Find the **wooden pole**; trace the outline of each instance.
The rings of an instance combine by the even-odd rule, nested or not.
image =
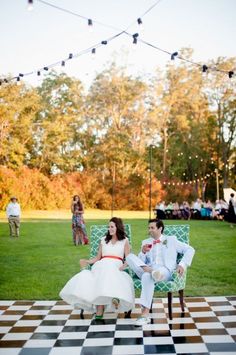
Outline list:
[[[215,169],[216,177],[216,199],[219,200],[219,178],[218,169]]]
[[[151,219],[152,201],[152,145],[150,145],[149,150],[149,173],[150,171],[149,178],[149,219]]]
[[[113,166],[112,182],[112,197],[111,212],[111,217],[113,217],[114,206],[115,192],[115,182],[116,176],[115,163]]]

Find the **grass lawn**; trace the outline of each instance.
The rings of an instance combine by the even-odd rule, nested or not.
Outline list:
[[[80,246],[76,247],[72,244],[71,229],[71,224],[69,220],[54,219],[23,220],[21,226],[21,235],[19,239],[9,239],[8,223],[1,223],[0,228],[0,299],[59,299],[58,293],[70,277],[79,271],[79,259],[89,256],[89,246]],[[190,223],[190,243],[197,250],[191,267],[188,271],[188,278],[185,293],[189,296],[224,295],[236,295],[236,228],[231,228],[227,222],[212,221],[166,221],[166,224],[177,224]],[[124,219],[125,223],[131,224],[132,232],[132,246],[135,253],[139,251],[141,241],[147,234],[147,219]],[[106,224],[108,219],[86,220],[88,231],[92,224]]]

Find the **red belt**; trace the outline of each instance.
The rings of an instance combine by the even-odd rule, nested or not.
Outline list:
[[[120,257],[116,256],[102,256],[102,258],[112,258],[117,259],[122,261],[124,260]]]

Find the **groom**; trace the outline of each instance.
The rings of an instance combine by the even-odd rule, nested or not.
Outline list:
[[[181,276],[187,267],[191,265],[192,259],[194,255],[195,251],[191,246],[177,240],[176,236],[166,236],[162,234],[164,230],[164,223],[160,220],[150,219],[148,228],[150,237],[142,242],[141,252],[137,256],[131,253],[126,257],[126,261],[131,269],[134,271],[141,280],[142,287],[140,300],[142,311],[141,317],[137,319],[135,325],[140,326],[150,323],[149,312],[151,306],[156,282],[167,280],[170,280],[172,272],[176,269],[176,270]],[[177,266],[176,262],[178,253],[183,254],[183,258]]]

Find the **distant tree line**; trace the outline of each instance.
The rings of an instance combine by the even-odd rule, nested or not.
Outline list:
[[[14,83],[0,85],[0,208],[4,209],[10,196],[17,194],[21,201],[23,208],[36,209],[65,208],[69,206],[72,193],[79,193],[87,207],[102,208],[110,208],[113,190],[115,208],[146,209],[148,205],[150,166],[150,154],[152,154],[152,190],[153,206],[160,199],[173,200],[193,199],[197,197],[216,199],[216,186],[215,171],[219,172],[220,192],[223,187],[235,186],[236,165],[235,142],[236,120],[236,91],[235,78],[229,79],[227,75],[216,71],[204,76],[199,68],[190,63],[182,62],[175,66],[168,64],[164,70],[157,69],[151,78],[135,77],[127,74],[126,68],[121,68],[112,63],[96,76],[87,92],[80,81],[63,73],[50,72],[38,87],[31,87],[22,82],[20,86]],[[236,58],[220,58],[207,64],[227,71],[236,66]],[[190,49],[183,49],[181,54],[191,59],[192,53]]]

